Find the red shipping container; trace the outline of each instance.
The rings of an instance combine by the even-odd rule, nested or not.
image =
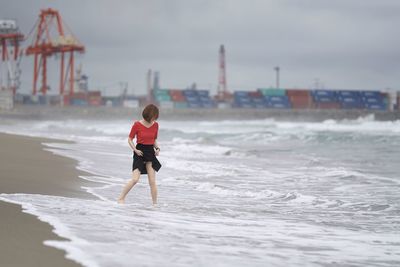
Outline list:
[[[182,90],[172,89],[174,90],[170,90],[169,93],[171,97],[176,96],[183,96]]]
[[[293,108],[311,108],[313,105],[313,99],[309,96],[290,96],[289,99],[291,103]]]
[[[186,100],[184,96],[183,95],[179,95],[175,94],[177,95],[172,95],[171,98],[174,102],[185,102]]]
[[[101,91],[89,91],[88,94],[89,97],[97,97],[95,96],[100,97],[101,95]]]
[[[252,98],[262,98],[263,96],[261,92],[259,91],[252,91],[254,92],[249,92],[248,95]]]
[[[102,98],[98,96],[91,96],[93,97],[89,97],[88,100],[88,104],[91,106],[100,106],[102,103]]]
[[[86,100],[87,98],[87,94],[84,92],[76,92],[71,96],[71,100],[72,98],[75,99],[79,99]]]
[[[309,97],[310,95],[310,91],[308,90],[289,89],[287,89],[286,92],[287,96],[291,97],[294,96],[298,96]]]

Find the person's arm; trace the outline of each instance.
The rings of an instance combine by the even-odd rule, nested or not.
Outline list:
[[[133,141],[133,140],[137,134],[137,128],[136,123],[132,126],[131,131],[128,137],[128,143],[131,148],[137,155],[142,156],[143,154],[143,152],[137,149],[136,150],[136,146]]]
[[[155,155],[158,156],[160,151],[160,149],[156,138],[154,142],[154,147]]]

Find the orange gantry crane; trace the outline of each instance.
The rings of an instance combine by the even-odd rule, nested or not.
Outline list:
[[[15,20],[0,20],[0,49],[1,53],[0,70],[0,89],[8,89],[12,91],[14,96],[19,85],[19,73],[18,64],[21,57],[20,52],[20,42],[22,42],[24,38],[24,35],[20,33]]]
[[[54,55],[60,55],[61,60],[60,65],[61,70],[59,91],[61,96],[65,94],[66,83],[69,83],[68,92],[71,96],[74,92],[74,52],[84,53],[85,48],[72,33],[69,29],[67,30],[58,11],[50,8],[42,10],[36,23],[37,26],[31,45],[26,48],[26,55],[34,55],[34,61],[33,94],[34,96],[38,92],[37,85],[40,71],[42,71],[42,81],[40,89],[41,94],[45,95],[49,87],[47,83],[47,62],[48,58]],[[68,64],[66,67],[65,57],[69,55]]]

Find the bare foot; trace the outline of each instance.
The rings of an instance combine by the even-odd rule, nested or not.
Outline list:
[[[123,199],[118,199],[118,204],[125,204],[125,200]]]

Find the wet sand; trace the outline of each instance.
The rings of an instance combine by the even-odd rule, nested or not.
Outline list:
[[[24,193],[53,195],[82,198],[94,198],[80,187],[90,185],[77,176],[86,174],[75,168],[77,163],[75,160],[56,155],[43,149],[42,142],[64,142],[64,141],[5,134],[0,133],[0,193]],[[21,212],[21,206],[0,201],[0,212],[1,216],[0,225],[0,266],[82,266],[65,258],[65,252],[51,247],[45,246],[42,241],[49,240],[63,240],[52,232],[53,228],[48,224],[40,221],[34,216]]]

